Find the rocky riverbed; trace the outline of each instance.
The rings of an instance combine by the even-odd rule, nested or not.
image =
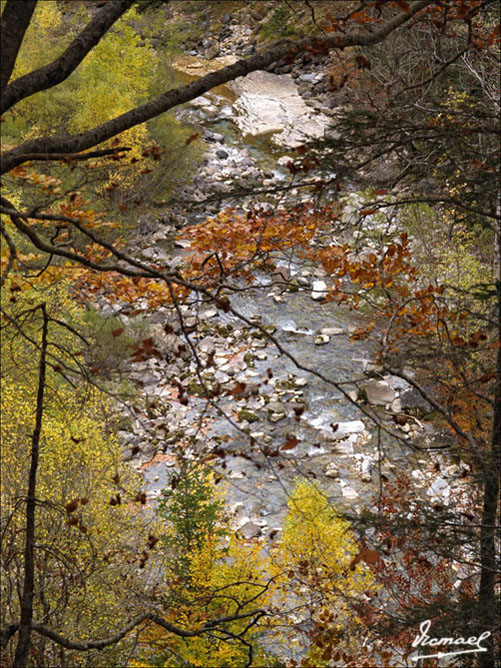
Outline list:
[[[142,389],[143,409],[120,434],[126,455],[134,466],[143,471],[149,499],[153,501],[168,483],[180,447],[188,456],[210,458],[213,466],[225,478],[229,505],[236,531],[248,538],[267,535],[277,537],[286,507],[287,493],[300,474],[318,481],[335,504],[357,511],[372,503],[382,475],[390,481],[399,470],[409,472],[430,499],[446,502],[453,486],[466,484],[467,464],[447,460],[447,434],[439,434],[423,419],[431,409],[404,380],[384,375],[371,361],[372,352],[369,344],[352,340],[350,335],[359,325],[354,315],[331,303],[322,303],[329,282],[321,269],[285,257],[278,260],[288,280],[261,275],[254,287],[231,298],[232,306],[242,315],[242,320],[196,298],[181,307],[185,332],[176,313],[166,306],[143,318],[159,357],[128,364],[127,376]],[[301,119],[302,140],[331,128],[330,118],[319,114],[304,122],[305,107],[290,76],[266,73],[237,81],[232,90],[211,92],[179,110],[179,117],[199,125],[208,145],[197,176],[185,191],[201,201],[211,192],[233,192],[237,187],[276,186],[288,178],[287,153],[299,139],[296,122]],[[171,247],[175,226],[160,223],[132,241],[147,261],[159,260],[173,266],[182,261],[188,242]],[[274,127],[267,131],[271,117],[255,118],[260,104],[272,99],[285,110],[282,115],[273,107]],[[112,310],[128,326],[132,321],[116,304]],[[202,217],[224,205],[216,201],[197,214]],[[277,343],[292,356],[283,355],[265,333],[273,334]],[[206,393],[217,388],[219,396],[208,402]],[[251,198],[250,193],[237,204],[244,209]],[[379,438],[370,415],[380,422]],[[362,399],[362,411],[354,404]],[[405,445],[412,440],[418,448]],[[443,473],[437,478],[437,465]]]
[[[317,176],[314,171],[300,179],[293,177],[288,165],[299,157],[294,149],[310,140],[320,139],[334,130],[335,118],[327,108],[324,113],[306,104],[299,92],[299,88],[290,74],[275,74],[267,72],[255,72],[226,86],[221,86],[180,108],[175,114],[178,119],[197,127],[207,147],[193,183],[179,189],[177,195],[180,201],[188,204],[190,221],[202,220],[208,213],[214,213],[228,204],[244,208],[252,202],[275,203],[277,189],[281,189],[283,201],[309,201],[312,192],[307,183],[316,182]],[[186,82],[236,61],[236,56],[224,56],[207,61],[199,57],[184,56],[176,61],[175,66]],[[324,178],[336,176],[325,172]]]

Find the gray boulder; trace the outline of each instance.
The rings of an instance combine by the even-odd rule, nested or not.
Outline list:
[[[373,405],[385,405],[392,402],[395,398],[395,391],[384,381],[370,380],[364,387],[368,402]]]
[[[418,391],[413,388],[407,390],[400,395],[400,397],[402,408],[405,412],[420,415],[426,414],[432,411],[433,408],[429,402],[425,399],[422,396]]]

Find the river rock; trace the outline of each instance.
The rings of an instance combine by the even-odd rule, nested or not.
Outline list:
[[[354,445],[356,441],[356,435],[352,435],[348,437],[341,440],[336,441],[335,451],[339,454],[345,456],[352,456],[354,453]]]
[[[346,422],[334,423],[338,425],[335,430],[333,428],[331,438],[334,440],[341,440],[353,434],[359,434],[365,431],[365,427],[364,423],[360,420],[355,420]]]
[[[233,107],[237,113],[235,121],[241,132],[245,135],[258,136],[269,135],[275,144],[294,148],[308,140],[322,138],[326,127],[330,125],[330,119],[322,114],[310,110],[301,97],[290,75],[278,75],[260,71],[250,74],[233,82],[232,87],[239,96]]]
[[[402,403],[400,398],[396,398],[391,404],[391,411],[394,413],[401,413],[402,411]]]
[[[428,427],[421,433],[416,435],[414,442],[415,445],[424,450],[431,450],[446,449],[455,445],[455,440],[453,435],[449,432],[445,430],[436,431],[432,428]]]
[[[143,385],[146,389],[148,386],[160,384],[161,380],[160,376],[151,372],[146,372],[139,375],[139,379]]]
[[[249,520],[244,525],[239,528],[238,532],[243,538],[248,539],[254,538],[260,536],[262,532],[262,528],[255,523]]]
[[[222,134],[210,131],[206,129],[205,128],[203,135],[204,140],[210,143],[217,143],[224,144],[225,142],[225,138]]]
[[[440,497],[443,499],[447,499],[450,495],[451,490],[449,484],[443,477],[438,477],[427,490],[427,494],[432,497]]]
[[[334,327],[325,327],[320,330],[319,334],[322,335],[331,336],[335,336],[340,335],[345,333],[343,329],[342,328]]]
[[[447,475],[447,477],[458,477],[462,475],[463,471],[462,467],[456,464],[454,464],[447,467],[446,472],[444,475]]]
[[[214,44],[210,46],[204,51],[204,56],[207,60],[211,60],[216,57],[220,54],[220,47],[218,44]]]
[[[177,355],[180,348],[187,348],[186,343],[180,337],[175,334],[167,334],[159,323],[150,327],[150,335],[153,341],[153,346],[163,356]]]
[[[371,458],[365,455],[366,456],[362,456],[361,463],[361,480],[364,482],[372,482],[372,477],[371,473],[372,469],[372,462]]]
[[[215,337],[211,336],[207,336],[200,340],[198,344],[198,349],[202,352],[208,354],[215,352],[215,345],[216,341]]]
[[[312,287],[311,298],[316,301],[320,301],[326,297],[328,287],[324,280],[317,280],[313,282]]]
[[[385,405],[392,402],[395,398],[395,393],[385,381],[370,380],[364,387],[365,393],[366,391],[367,400],[370,404],[377,405]]]
[[[350,486],[346,480],[340,479],[341,490],[342,496],[348,500],[353,500],[359,498],[359,494]]]
[[[319,81],[324,77],[320,74],[314,73],[308,73],[304,74],[300,74],[299,76],[299,80],[303,82],[314,83],[315,83]]]
[[[198,312],[199,319],[204,320],[212,318],[218,315],[218,311],[216,307],[210,304],[206,304],[208,305],[201,306]]]
[[[403,411],[407,412],[416,413],[420,415],[431,412],[433,409],[430,403],[425,399],[422,396],[418,391],[413,388],[407,390],[400,395],[400,399]]]
[[[330,337],[326,334],[319,334],[314,340],[315,345],[324,345],[330,342]]]
[[[332,462],[329,462],[329,463],[325,465],[324,470],[325,475],[330,478],[336,479],[339,478],[339,470],[337,466]]]

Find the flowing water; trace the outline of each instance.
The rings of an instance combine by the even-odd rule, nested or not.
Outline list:
[[[216,435],[233,439],[225,446],[228,454],[217,466],[224,472],[229,501],[241,523],[249,519],[271,529],[280,525],[286,508],[287,495],[296,477],[304,475],[317,480],[335,503],[359,511],[377,492],[375,483],[361,480],[362,472],[376,471],[382,452],[395,464],[404,466],[408,451],[386,436],[378,443],[368,432],[375,431],[369,419],[341,392],[324,380],[297,368],[296,364],[270,344],[265,349],[266,359],[255,361],[252,379],[259,382],[261,396],[276,391],[272,383],[264,384],[268,374],[281,379],[296,377],[307,379],[307,384],[281,397],[287,416],[275,423],[266,418],[266,410],[259,414],[260,420],[250,425],[250,432],[259,434],[251,441],[248,434],[242,433],[238,424],[219,417],[212,422],[207,438]],[[351,381],[363,378],[363,362],[371,357],[370,346],[364,342],[350,340],[349,328],[357,324],[358,315],[333,303],[322,304],[312,300],[310,291],[287,293],[283,303],[276,303],[269,295],[269,290],[261,288],[239,293],[231,298],[232,306],[248,319],[259,317],[262,325],[275,325],[277,340],[300,365],[319,372],[328,379],[341,384],[345,393],[357,389]],[[277,164],[277,158],[287,152],[272,144],[269,137],[243,137],[233,119],[236,94],[227,87],[221,87],[206,97],[220,109],[212,120],[203,122],[204,127],[225,136],[224,148],[236,148],[251,156],[259,167],[269,170],[279,179],[287,179],[289,172]],[[169,469],[162,461],[149,467],[144,473],[149,491],[154,495],[168,485]],[[342,329],[344,333],[332,336],[326,345],[314,345],[315,332],[325,327]],[[214,320],[238,328],[243,324],[230,314],[221,314]],[[336,431],[336,425],[347,423],[347,439],[334,440],[328,436]],[[221,401],[221,407],[230,414],[244,405],[232,399]],[[183,108],[181,118],[200,118],[200,108]],[[295,447],[275,453],[291,435],[299,441]],[[193,420],[205,405],[203,399],[191,401]],[[306,406],[299,420],[293,410],[299,400]],[[292,273],[301,268],[292,263]],[[325,475],[330,464],[331,475]],[[194,78],[184,75],[187,82]],[[338,471],[332,474],[333,465]]]

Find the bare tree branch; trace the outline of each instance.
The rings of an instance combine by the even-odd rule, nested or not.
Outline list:
[[[6,242],[8,246],[9,250],[9,257],[5,268],[2,273],[0,280],[0,287],[3,285],[12,267],[17,256],[16,248],[13,241],[5,228],[4,224],[0,220],[0,231]]]
[[[111,155],[115,155],[119,153],[131,151],[130,147],[118,147],[116,148],[99,150],[90,152],[75,154],[62,153],[60,154],[55,153],[53,154],[40,154],[36,153],[31,155],[26,155],[26,160],[41,161],[61,161],[65,162],[80,161]]]
[[[254,618],[256,621],[267,614],[265,610],[260,609],[249,612],[231,615],[210,620],[197,629],[191,630],[184,629],[168,622],[156,613],[148,612],[142,614],[132,620],[118,632],[111,636],[100,640],[80,641],[72,640],[42,624],[31,622],[31,629],[43,636],[53,641],[64,648],[79,651],[87,651],[93,649],[100,650],[117,643],[136,627],[145,622],[150,621],[160,626],[167,631],[182,638],[194,638],[215,630],[222,625],[243,619]],[[2,646],[6,645],[11,637],[20,627],[20,623],[13,623],[1,631]]]

